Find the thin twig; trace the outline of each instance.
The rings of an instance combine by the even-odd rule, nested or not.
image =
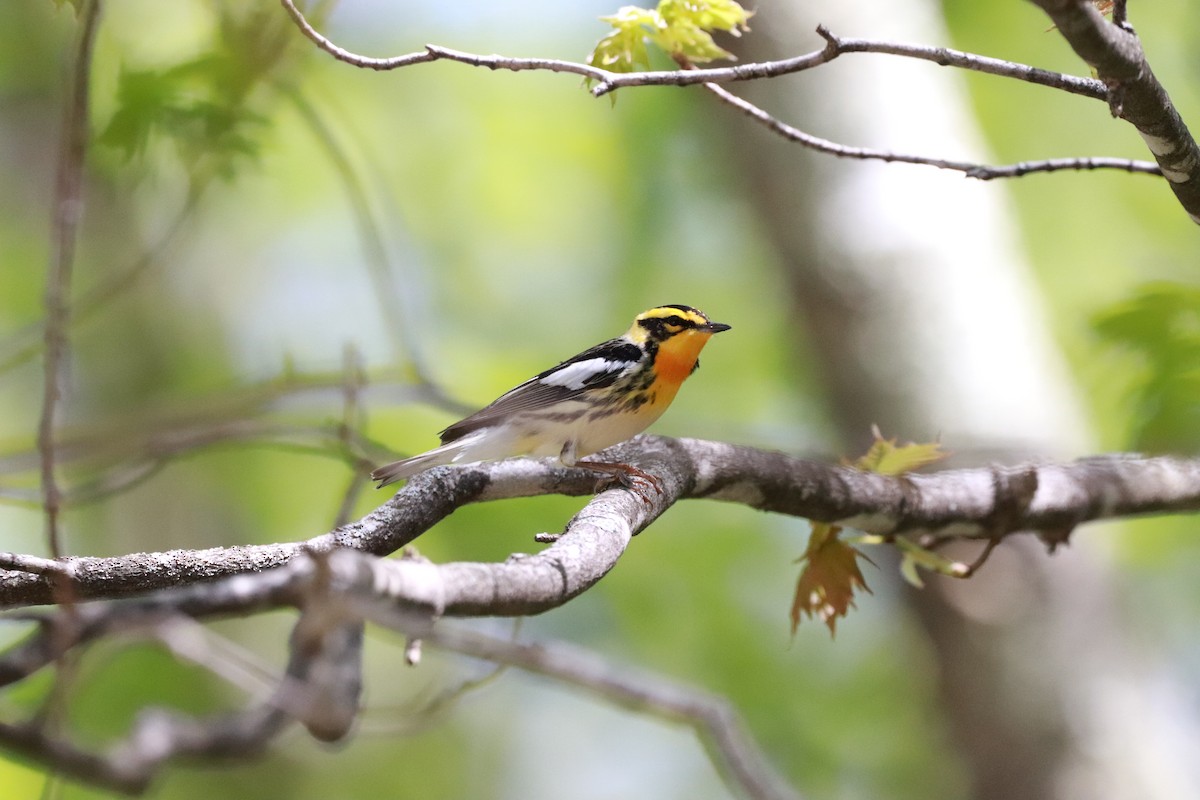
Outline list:
[[[494,70],[524,71],[537,70],[575,74],[595,82],[591,93],[598,97],[624,87],[702,85],[722,100],[742,111],[776,134],[817,151],[848,158],[916,164],[961,172],[968,177],[981,180],[1018,177],[1032,173],[1108,169],[1158,176],[1164,174],[1155,163],[1119,158],[1062,158],[1020,162],[1012,165],[992,166],[967,161],[933,158],[870,148],[847,146],[812,135],[777,119],[765,111],[719,87],[717,83],[768,78],[813,69],[847,53],[876,53],[915,59],[1018,80],[1100,100],[1108,100],[1108,90],[1102,81],[1058,73],[1022,64],[946,48],[864,39],[843,39],[821,26],[816,31],[827,41],[824,48],[794,58],[711,69],[690,69],[618,74],[582,63],[551,59],[476,54],[430,44],[424,54],[414,53],[387,59],[368,58],[340,48],[314,30],[291,0],[280,1],[308,37],[337,59],[356,66],[380,70],[392,69],[438,60],[448,60]]]
[[[287,369],[275,377],[204,398],[185,408],[151,414],[143,410],[99,422],[82,430],[58,434],[54,458],[58,465],[69,463],[110,464],[130,460],[137,462],[176,455],[209,444],[243,436],[300,442],[307,448],[312,441],[326,441],[333,429],[328,425],[284,425],[261,419],[272,407],[311,393],[344,392],[344,373],[299,373]],[[12,476],[40,469],[41,461],[35,446],[11,452],[0,452],[0,476]],[[418,388],[394,382],[389,371],[370,376],[372,391],[387,390],[390,399],[406,402],[425,402],[428,394]],[[356,459],[383,457],[391,454],[382,446],[358,436],[353,449]],[[0,486],[0,498],[41,505],[38,490]],[[62,492],[64,504],[76,492]],[[364,392],[369,378],[363,376]]]
[[[439,625],[422,634],[423,640],[444,649],[501,664],[507,664],[578,687],[626,708],[690,726],[707,749],[711,760],[725,780],[741,795],[758,800],[797,800],[800,796],[773,768],[732,704],[725,698],[625,667],[618,667],[583,649],[561,643],[528,644],[455,627]],[[388,624],[386,617],[375,621]]]
[[[152,431],[144,437],[132,437],[120,443],[122,449],[109,452],[88,452],[85,446],[68,448],[65,455],[72,458],[84,456],[117,462],[103,468],[88,480],[79,482],[61,494],[60,501],[63,509],[94,502],[131,489],[158,473],[174,460],[198,451],[218,447],[251,447],[338,458],[364,477],[370,466],[378,462],[367,454],[385,452],[384,448],[367,439],[359,432],[352,432],[347,438],[340,425],[288,425],[251,419],[232,419],[214,423],[174,429]],[[0,501],[37,507],[41,498],[37,490],[0,486]],[[59,460],[65,457],[60,445]]]
[[[1106,157],[1090,158],[1066,158],[1020,162],[1016,164],[1000,166],[983,165],[976,162],[936,158],[876,149],[844,145],[813,135],[780,120],[756,105],[714,83],[704,83],[703,87],[723,102],[738,110],[779,136],[817,151],[845,158],[924,165],[963,173],[965,177],[981,180],[1018,177],[1028,174],[1072,170],[1116,169],[1133,173],[1161,175],[1160,167],[1150,162]]]
[[[1057,30],[1080,58],[1090,65],[1109,88],[1107,100],[1112,114],[1128,122],[1136,128],[1156,160],[1168,185],[1193,222],[1200,224],[1200,147],[1173,103],[1166,89],[1154,74],[1140,41],[1125,17],[1125,8],[1114,8],[1115,24],[1107,21],[1092,3],[1081,0],[1033,0],[1049,17]]]
[[[623,87],[658,85],[688,86],[704,83],[721,83],[769,78],[800,72],[826,64],[844,54],[873,53],[916,59],[975,72],[1014,79],[1100,100],[1107,99],[1107,89],[1101,81],[1092,78],[1078,77],[1005,60],[947,48],[889,41],[838,37],[822,24],[816,31],[827,43],[823,49],[786,59],[717,68],[700,68],[689,71],[652,71],[633,73],[612,73],[592,87],[592,94],[598,97]]]
[[[352,344],[346,344],[343,355],[343,416],[338,428],[338,437],[344,457],[352,467],[352,474],[336,515],[333,527],[341,527],[350,521],[354,506],[363,489],[367,486],[367,469],[356,469],[366,420],[366,412],[361,401],[361,395],[366,383],[366,376],[361,352]]]
[[[361,172],[353,166],[344,146],[324,119],[300,91],[290,86],[281,86],[281,90],[292,103],[328,157],[346,192],[352,209],[370,278],[374,284],[374,295],[387,331],[395,360],[406,364],[417,388],[425,394],[428,401],[453,413],[467,414],[474,410],[450,397],[434,379],[426,361],[417,345],[417,331],[404,312],[404,293],[397,282],[395,266],[389,257],[380,222],[371,205]]]
[[[187,199],[175,216],[166,226],[158,239],[135,257],[131,263],[104,281],[83,292],[71,305],[70,317],[67,322],[69,330],[84,322],[120,294],[136,284],[137,280],[152,269],[163,264],[166,252],[190,222],[201,197],[202,188],[190,191]],[[43,325],[35,323],[12,332],[0,345],[0,375],[35,358],[42,350],[44,343]]]
[[[988,539],[982,550],[974,560],[967,564],[953,576],[965,579],[974,576],[979,569],[984,565],[1000,542],[1001,538]]]
[[[56,559],[64,555],[60,532],[61,493],[55,474],[55,428],[57,407],[61,394],[68,350],[67,327],[70,315],[69,300],[76,241],[83,205],[82,176],[88,141],[89,83],[92,53],[100,14],[100,0],[83,0],[80,12],[81,18],[70,89],[65,108],[51,228],[51,252],[45,295],[46,309],[43,400],[37,438],[41,461],[41,481],[49,550]]]
[[[70,579],[75,575],[71,564],[30,555],[10,553],[0,553],[0,570],[18,571],[36,575],[60,577]]]
[[[302,32],[322,50],[328,53],[338,60],[363,68],[385,71],[424,62],[435,60],[435,56],[425,51],[411,53],[395,57],[379,59],[357,55],[338,46],[315,30],[291,0],[281,0],[282,5]]]
[[[281,0],[283,6],[307,37],[336,59],[362,68],[389,70],[439,60],[449,60],[474,66],[513,71],[537,70],[575,74],[596,81],[591,94],[599,97],[621,88],[639,86],[685,86],[711,82],[720,83],[771,78],[815,68],[848,53],[874,53],[905,57],[1018,80],[1096,99],[1106,99],[1106,89],[1102,81],[1058,73],[1018,63],[947,48],[867,39],[846,39],[835,36],[823,25],[816,32],[827,41],[822,49],[787,59],[697,70],[691,74],[674,70],[618,73],[578,62],[555,59],[476,54],[431,44],[424,51],[388,58],[373,58],[355,54],[336,45],[313,29],[292,0]]]
[[[427,44],[426,49],[432,60],[447,60],[493,70],[503,70],[516,72],[527,71],[544,71],[573,74],[603,83],[616,78],[619,74],[578,62],[547,58],[517,58],[493,54],[488,55],[471,53],[437,45]]]

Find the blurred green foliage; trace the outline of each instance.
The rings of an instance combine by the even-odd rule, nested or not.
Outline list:
[[[1134,447],[1151,452],[1196,452],[1200,447],[1200,286],[1172,283],[1156,283],[1140,287],[1132,297],[1098,314],[1095,323],[1096,331],[1103,340],[1130,353],[1138,364],[1124,375],[1134,399],[1131,438]]]

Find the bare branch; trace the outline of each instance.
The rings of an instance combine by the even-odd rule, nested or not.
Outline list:
[[[776,118],[756,105],[713,83],[705,83],[704,88],[728,105],[740,111],[772,132],[814,150],[845,158],[914,164],[961,172],[967,177],[982,180],[1018,177],[1031,173],[1076,170],[1117,169],[1134,173],[1161,175],[1159,168],[1153,163],[1113,158],[1066,158],[1024,162],[1003,166],[991,166],[965,161],[928,157],[882,150],[844,145],[810,134]]]
[[[905,57],[1028,82],[1096,99],[1111,99],[1102,81],[1062,74],[1026,65],[945,48],[863,39],[843,39],[822,26],[816,30],[826,41],[826,47],[794,58],[722,68],[616,73],[581,63],[550,59],[475,54],[429,44],[424,54],[415,53],[388,59],[373,59],[351,53],[335,45],[314,30],[291,0],[280,1],[308,37],[336,58],[356,66],[380,70],[392,69],[437,60],[449,60],[474,66],[513,71],[537,70],[576,74],[595,82],[591,92],[598,97],[624,87],[645,86],[685,86],[701,84],[725,103],[734,106],[776,134],[814,150],[846,158],[915,164],[961,172],[968,177],[983,180],[1020,177],[1032,173],[1108,169],[1159,176],[1162,172],[1157,164],[1109,157],[1048,159],[996,166],[844,145],[812,135],[777,119],[764,110],[716,85],[720,83],[770,78],[816,68],[846,53],[876,53]]]
[[[144,410],[69,433],[58,433],[54,456],[57,465],[76,464],[89,470],[87,478],[59,491],[62,508],[90,502],[129,488],[158,472],[172,459],[200,449],[224,445],[271,447],[340,458],[365,477],[364,469],[391,451],[365,438],[353,425],[327,423],[306,425],[280,423],[261,418],[274,407],[306,394],[338,390],[346,403],[347,375],[332,373],[302,374],[287,370],[276,377],[203,399],[190,406],[148,416]],[[397,385],[386,371],[374,377],[370,391],[387,391],[391,401],[429,402],[456,412],[462,404],[437,399],[445,393],[431,386],[406,384]],[[33,448],[0,454],[0,479],[39,469],[40,456]],[[40,493],[30,487],[0,484],[0,502],[40,505]],[[354,378],[363,385],[353,390],[358,396],[367,393],[368,374]]]
[[[827,43],[823,49],[787,59],[689,71],[652,71],[632,73],[611,73],[593,87],[592,94],[598,97],[624,87],[655,85],[687,86],[705,83],[721,83],[778,77],[815,68],[848,53],[874,53],[905,57],[992,75],[1014,79],[1100,100],[1107,99],[1107,90],[1103,83],[1095,79],[1068,75],[1018,63],[947,48],[878,40],[843,38],[835,35],[824,26],[819,26],[816,31]],[[493,62],[484,65],[496,68],[506,65]],[[477,63],[460,58],[467,63]]]
[[[263,707],[200,721],[158,711],[143,712],[129,737],[102,755],[88,754],[36,723],[0,726],[0,743],[82,780],[130,792],[141,792],[164,764],[179,757],[246,757],[261,751],[293,718],[302,721],[318,738],[333,739],[346,735],[357,713],[361,684],[361,623],[368,619],[446,649],[499,664],[511,665],[578,686],[621,705],[693,727],[730,786],[753,798],[793,800],[799,796],[773,771],[733,707],[722,698],[624,668],[618,669],[584,650],[560,645],[524,644],[434,624],[444,587],[430,591],[437,567],[415,559],[385,560],[345,549],[326,554],[305,554],[264,581],[230,578],[212,586],[163,591],[153,598],[82,606],[75,615],[60,613],[47,619],[38,633],[0,658],[0,679],[7,683],[27,677],[75,647],[111,633],[147,629],[179,639],[178,609],[197,610],[188,600],[209,589],[258,586],[253,602],[257,607],[298,606],[303,612],[293,631],[288,671]],[[185,635],[182,643],[189,654],[196,646]]]
[[[427,395],[427,399],[441,407],[466,415],[476,410],[451,399],[432,377],[428,365],[416,346],[418,337],[410,315],[405,313],[405,295],[394,273],[397,266],[389,256],[379,221],[372,209],[362,176],[353,166],[345,149],[324,119],[301,92],[289,85],[281,85],[280,89],[290,100],[304,122],[322,147],[346,191],[357,227],[369,275],[375,286],[375,295],[397,362],[406,362],[419,390]]]
[[[467,475],[458,470],[434,470],[414,479],[390,501],[362,519],[304,542],[135,554],[113,558],[71,558],[64,561],[77,574],[74,584],[85,598],[115,597],[250,572],[260,572],[286,563],[302,550],[346,547],[382,556],[397,551],[461,506],[473,502],[550,493],[587,494],[595,489],[595,476],[586,470],[551,470],[539,462],[524,460],[483,466]],[[599,579],[615,562],[628,539],[611,541],[593,529],[598,520],[624,519],[630,528],[642,529],[668,505],[663,501],[655,511],[623,491],[611,491],[598,496],[567,528],[589,532],[588,543],[598,551],[582,553],[570,541],[558,550],[551,548],[513,565],[464,565],[452,575],[453,582],[468,584],[461,596],[464,613],[489,613],[488,608],[506,609],[513,615],[533,613],[561,604]],[[41,576],[16,572],[0,573],[0,605],[22,604],[28,591],[49,603],[52,586]],[[196,599],[212,607],[211,613],[226,613],[240,599],[223,596]],[[565,577],[563,564],[570,564],[579,571]]]
[[[978,165],[973,169],[966,172],[966,177],[982,180],[990,180],[1000,178],[1014,178],[1034,173],[1068,171],[1088,171],[1100,169],[1109,169],[1156,176],[1162,176],[1161,169],[1153,162],[1110,157],[1081,157],[1079,158],[1060,158],[1020,162],[1011,165],[997,166]]]
[[[190,222],[210,180],[190,188],[186,201],[155,242],[137,255],[132,262],[106,280],[90,288],[73,302],[67,324],[69,329],[81,323],[105,307],[107,303],[135,284],[140,277],[154,268],[162,265],[166,253]],[[44,342],[42,326],[34,323],[14,331],[0,342],[0,375],[31,360],[41,352]]]
[[[445,596],[446,613],[469,615],[515,615],[545,612],[587,589],[616,563],[630,536],[643,529],[680,498],[710,498],[886,535],[929,533],[934,541],[946,538],[988,539],[1034,530],[1048,543],[1060,543],[1080,523],[1100,519],[1200,509],[1200,459],[1116,455],[1088,458],[1064,464],[1031,464],[891,477],[756,449],[700,440],[643,436],[605,452],[604,459],[633,464],[663,479],[664,493],[645,505],[624,489],[607,490],[588,503],[553,546],[534,556],[516,557],[505,564],[461,564],[440,566],[453,589]],[[281,566],[303,549],[349,548],[380,556],[397,551],[463,504],[551,493],[583,495],[594,491],[595,475],[583,469],[566,469],[528,458],[468,466],[437,468],[418,475],[385,504],[358,521],[304,542],[136,554],[112,558],[68,558],[61,563],[73,569],[75,590],[84,598],[115,597]],[[51,602],[51,584],[39,574],[0,572],[0,607]],[[227,613],[231,599],[216,598],[212,613]],[[1029,499],[1005,486],[1035,487]]]
[[[71,277],[74,263],[76,239],[83,206],[82,177],[88,142],[89,102],[89,83],[92,53],[100,15],[100,0],[83,0],[80,11],[80,23],[70,87],[66,100],[53,209],[51,252],[45,295],[46,308],[43,399],[37,439],[41,460],[41,483],[49,550],[55,558],[63,555],[58,522],[61,498],[55,472],[55,419],[66,367]]]
[[[516,58],[494,54],[490,55],[474,54],[428,43],[425,48],[433,60],[447,60],[493,70],[519,71],[545,71],[574,74],[593,80],[605,82],[619,75],[584,63],[554,59],[540,58]]]
[[[291,0],[281,0],[283,7],[303,33],[320,49],[328,53],[338,60],[363,68],[385,71],[415,64],[435,60],[434,56],[427,52],[416,52],[390,58],[378,59],[358,55],[339,47],[315,30]]]
[[[527,644],[457,628],[436,626],[422,636],[427,643],[462,654],[516,667],[577,686],[623,707],[689,725],[707,748],[711,760],[729,784],[739,795],[762,800],[799,800],[799,794],[775,772],[747,729],[736,709],[725,698],[623,666],[619,668],[590,652],[561,643]]]
[[[537,70],[577,74],[596,82],[591,94],[599,97],[621,88],[640,86],[687,86],[705,83],[721,83],[772,78],[818,67],[848,53],[875,53],[905,57],[1018,80],[1102,100],[1108,96],[1104,84],[1094,79],[1067,75],[1018,63],[947,48],[877,40],[840,38],[823,25],[816,30],[828,43],[822,49],[787,59],[697,70],[691,73],[673,70],[618,73],[581,63],[555,59],[514,57],[476,54],[431,44],[425,45],[427,50],[389,58],[372,58],[358,55],[339,47],[313,29],[291,0],[281,0],[282,5],[300,28],[318,47],[343,62],[364,68],[387,70],[443,59],[494,70],[522,71]]]
[[[415,558],[381,559],[464,503],[554,491],[586,494],[595,476],[526,459],[428,471],[412,479],[393,499],[364,519],[301,544],[142,554],[121,559],[65,559],[60,571],[37,559],[10,557],[0,562],[9,572],[0,588],[8,605],[51,600],[51,579],[69,579],[80,597],[114,596],[135,589],[175,586],[119,602],[76,605],[47,616],[22,612],[11,619],[40,621],[36,632],[0,657],[0,685],[24,680],[82,645],[113,633],[158,627],[182,615],[199,618],[289,607],[301,609],[286,677],[264,706],[200,721],[155,711],[143,715],[126,741],[102,757],[80,750],[36,722],[0,726],[0,743],[81,779],[127,791],[141,791],[165,762],[184,756],[248,756],[258,752],[294,719],[319,738],[338,739],[351,730],[361,689],[361,621],[374,620],[432,644],[567,679],[621,703],[690,722],[701,731],[723,771],[755,798],[793,796],[766,764],[725,702],[638,677],[615,674],[596,661],[565,651],[473,638],[434,625],[442,616],[527,615],[559,606],[594,585],[614,565],[634,535],[682,497],[724,500],[889,535],[926,532],[928,541],[971,536],[993,543],[1016,531],[1036,530],[1053,548],[1082,521],[1136,514],[1200,509],[1200,459],[1106,456],[1062,464],[1035,464],[891,477],[721,443],[645,436],[608,451],[602,458],[638,465],[659,477],[664,491],[646,503],[629,491],[614,488],[593,498],[552,545],[536,555],[514,556],[502,564],[454,563],[439,565]],[[131,585],[110,579],[122,570],[142,574]]]
[[[1195,223],[1200,224],[1200,148],[1149,65],[1139,39],[1126,22],[1123,5],[1113,23],[1107,22],[1089,0],[1033,0],[1052,20],[1060,33],[1083,60],[1093,67],[1108,89],[1107,98],[1113,115],[1129,122],[1138,130],[1180,203]]]
[[[374,463],[365,452],[383,450],[365,439],[356,431],[344,429],[342,425],[288,425],[242,418],[208,422],[196,422],[162,430],[153,430],[123,439],[109,438],[90,451],[82,443],[91,439],[59,442],[58,460],[88,459],[107,463],[89,479],[60,490],[60,507],[76,506],[96,501],[127,490],[156,474],[173,460],[198,450],[218,446],[236,446],[270,448],[330,456],[343,460],[360,472]],[[37,493],[28,489],[0,486],[0,500],[36,504]],[[0,474],[18,470],[26,454],[18,453],[0,459]]]
[[[39,720],[18,724],[0,723],[0,745],[39,761],[64,774],[89,783],[128,793],[142,793],[163,764],[181,758],[244,759],[256,756],[294,720],[301,720],[317,738],[334,739],[343,734],[356,711],[361,679],[357,622],[348,629],[345,620],[322,629],[321,634],[344,632],[340,637],[301,631],[312,619],[307,607],[296,627],[287,672],[266,702],[256,707],[201,720],[156,708],[142,711],[127,738],[101,755],[82,750],[64,737],[54,735]],[[96,630],[115,632],[168,618],[175,613],[164,607],[149,615],[144,607],[131,610],[119,603],[89,608],[90,625],[77,623],[71,614],[62,612],[16,654],[27,657],[38,648],[61,655],[71,644],[89,641]],[[304,577],[308,600],[329,599],[317,589],[319,568],[309,570]],[[0,675],[15,679],[10,650],[0,667]],[[295,602],[304,607],[303,598]]]

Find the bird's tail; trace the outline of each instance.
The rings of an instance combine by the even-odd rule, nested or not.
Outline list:
[[[378,482],[376,489],[401,481],[432,467],[458,462],[464,459],[465,451],[475,443],[475,436],[467,436],[415,456],[390,463],[375,469],[371,474],[371,479]]]

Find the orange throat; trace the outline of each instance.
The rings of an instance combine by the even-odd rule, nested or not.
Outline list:
[[[687,331],[669,339],[660,345],[655,363],[655,372],[659,380],[676,387],[690,375],[696,364],[700,352],[712,334],[707,332],[695,331]]]

